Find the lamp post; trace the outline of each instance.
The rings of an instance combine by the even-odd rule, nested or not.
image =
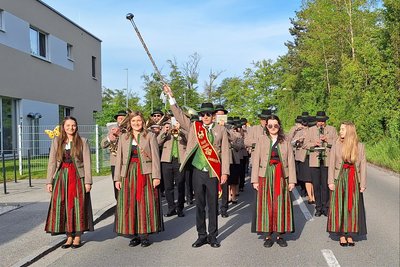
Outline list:
[[[128,109],[129,95],[129,83],[128,74],[129,72],[127,67],[126,69],[123,70],[126,70],[126,109]]]

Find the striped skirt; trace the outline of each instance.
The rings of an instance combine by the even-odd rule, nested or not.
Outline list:
[[[267,170],[266,177],[259,177],[259,187],[256,192],[253,218],[252,225],[252,232],[263,233],[270,233],[275,232],[279,233],[290,232],[294,232],[293,208],[290,193],[288,189],[288,180],[282,177],[276,178],[276,168],[282,168],[280,164],[278,165],[268,165]]]
[[[154,189],[152,183],[151,175],[146,174],[146,175],[141,174],[139,159],[135,158],[129,164],[127,176],[121,180],[121,189],[118,194],[117,207],[115,217],[115,230],[117,234],[127,236],[139,234],[148,234],[163,231],[163,224],[161,210],[161,205],[159,195],[158,188]]]
[[[354,174],[354,167],[348,168],[344,167],[335,181],[335,190],[331,192],[330,202],[327,225],[327,231],[337,233],[359,233],[359,218],[360,200],[359,185],[357,177]]]
[[[50,203],[45,227],[45,231],[54,235],[59,234],[71,233],[74,234],[81,234],[85,231],[93,231],[93,217],[91,203],[90,194],[85,192],[84,179],[81,179],[78,174],[73,163],[63,163],[61,168],[57,172],[53,181],[53,189]]]

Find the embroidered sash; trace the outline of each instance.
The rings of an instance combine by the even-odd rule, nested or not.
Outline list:
[[[203,154],[208,164],[215,173],[216,173],[218,181],[218,195],[221,196],[222,192],[221,183],[220,185],[221,175],[221,163],[217,153],[207,137],[207,132],[202,123],[197,121],[194,123],[194,127],[195,133],[199,147]]]

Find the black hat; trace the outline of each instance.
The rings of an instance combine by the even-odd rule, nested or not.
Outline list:
[[[303,111],[301,115],[301,116],[303,119],[307,119],[309,115],[310,114],[306,111]]]
[[[227,124],[233,124],[233,117],[228,117],[227,120]]]
[[[202,103],[200,108],[199,113],[204,113],[208,112],[213,113],[215,112],[214,107],[215,106],[211,103]]]
[[[307,123],[309,128],[310,127],[316,125],[316,116],[307,116],[309,117],[304,121],[306,121],[306,125]]]
[[[316,121],[322,121],[324,122],[329,119],[329,118],[330,117],[326,116],[325,111],[318,111],[316,115]]]
[[[161,114],[163,117],[164,113],[160,110],[162,109],[156,108],[151,114],[152,117],[154,114]]]
[[[261,119],[265,119],[271,115],[272,115],[272,114],[271,110],[267,109],[268,110],[263,109],[259,115],[258,113],[258,117]]]
[[[240,121],[242,125],[246,125],[248,121],[247,120],[246,118],[241,118]]]
[[[302,123],[303,121],[302,116],[297,116],[295,120],[296,123]]]
[[[233,123],[236,124],[240,124],[240,117],[233,117]]]
[[[117,117],[120,116],[124,116],[124,118],[127,114],[128,113],[124,110],[120,110],[115,116],[114,114],[114,119],[117,120]]]
[[[224,106],[223,105],[219,104],[215,106],[215,112],[219,111],[223,111],[225,115],[226,114],[229,112],[224,108]]]

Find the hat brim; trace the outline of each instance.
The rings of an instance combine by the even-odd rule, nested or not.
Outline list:
[[[203,113],[215,113],[215,110],[213,109],[200,109],[198,113],[200,114]]]
[[[116,114],[114,117],[114,118],[116,121],[118,117],[121,116],[125,117],[127,115],[125,114]]]
[[[228,114],[228,111],[224,109],[218,109],[213,112],[222,111],[225,113],[223,114]]]
[[[327,116],[316,116],[315,120],[316,118],[316,121],[326,121],[330,118]]]
[[[259,114],[258,117],[258,118],[262,119],[266,119],[270,116],[272,115]]]

